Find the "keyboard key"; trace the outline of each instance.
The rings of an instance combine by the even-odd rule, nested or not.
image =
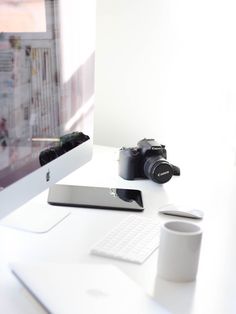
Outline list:
[[[113,258],[136,263],[141,264],[156,250],[159,245],[160,231],[160,222],[151,218],[132,214],[124,219],[108,233],[98,242],[94,246],[91,250],[91,254],[107,257]]]

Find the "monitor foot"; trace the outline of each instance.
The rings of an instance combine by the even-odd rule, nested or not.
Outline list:
[[[23,231],[35,233],[45,233],[49,231],[57,225],[63,220],[71,214],[69,209],[52,206],[32,206],[32,203],[31,206],[25,206],[21,207],[10,214],[4,218],[0,221],[0,225],[3,226],[16,229]]]

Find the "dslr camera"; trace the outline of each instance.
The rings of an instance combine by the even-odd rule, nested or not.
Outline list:
[[[119,160],[119,175],[123,178],[127,180],[133,180],[137,178],[148,178],[157,183],[163,184],[170,180],[173,175],[180,176],[180,169],[167,161],[167,153],[164,145],[158,143],[153,139],[148,139],[144,138],[138,142],[136,147],[127,148],[123,147],[120,149]]]

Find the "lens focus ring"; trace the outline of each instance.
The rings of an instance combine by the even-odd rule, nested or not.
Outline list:
[[[158,157],[148,157],[144,164],[144,174],[150,179],[155,182],[162,184],[168,182],[171,178],[173,174],[173,170],[171,166],[165,159]]]

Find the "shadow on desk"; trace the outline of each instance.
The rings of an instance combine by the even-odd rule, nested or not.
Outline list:
[[[156,276],[155,285],[154,289],[153,296],[158,302],[162,306],[172,313],[179,314],[188,314],[192,312],[193,305],[194,301],[196,282],[178,283],[173,282],[164,280]]]

